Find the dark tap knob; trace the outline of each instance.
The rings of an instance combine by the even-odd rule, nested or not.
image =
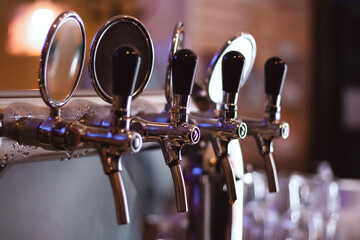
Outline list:
[[[232,119],[236,119],[237,115],[237,107],[238,93],[240,89],[243,71],[245,64],[245,58],[240,52],[236,51],[229,51],[223,56],[222,63],[222,70],[223,92],[223,103],[221,109],[220,117],[221,117],[223,121],[227,121]]]
[[[112,60],[113,66],[113,104],[111,126],[111,132],[114,138],[129,139],[130,143],[129,146],[133,152],[139,151],[142,142],[141,137],[139,134],[129,131],[130,121],[130,107],[135,84],[140,62],[140,58],[139,55],[135,49],[128,47],[122,47],[114,52]],[[120,224],[129,223],[129,218],[126,195],[122,179],[120,174],[121,168],[120,158],[121,156],[121,150],[104,145],[101,149],[100,154],[105,172],[109,177],[113,191],[118,223]]]
[[[222,65],[223,90],[224,91],[230,93],[238,93],[240,89],[241,83],[240,85],[242,78],[243,68],[245,64],[245,58],[240,52],[236,51],[229,51],[223,56]]]
[[[171,70],[173,85],[173,91],[174,95],[171,118],[171,121],[176,125],[186,122],[188,122],[188,117],[190,110],[189,105],[190,99],[190,95],[192,91],[198,65],[198,58],[194,52],[188,49],[181,49],[175,53],[172,59],[171,64]]]
[[[198,58],[194,52],[188,49],[182,49],[175,53],[171,62],[172,69],[173,89],[173,94],[187,95],[191,94],[195,78],[198,64]]]
[[[277,57],[271,57],[265,64],[265,93],[268,95],[275,95],[273,96],[281,95],[282,93],[284,83],[287,71],[287,64],[281,59]]]
[[[265,64],[265,86],[266,100],[267,102],[265,106],[265,113],[269,116],[265,116],[270,120],[268,121],[279,120],[280,118],[280,101],[286,74],[287,72],[287,64],[281,59],[277,57],[271,57]]]
[[[130,47],[121,47],[114,52],[112,62],[113,60],[113,111],[112,128],[115,129],[119,128],[128,130],[129,126],[130,108],[133,94],[138,72],[141,59],[137,51]]]
[[[120,47],[113,55],[113,94],[121,96],[130,96],[133,94],[136,81],[138,73],[140,62],[140,57],[137,51],[130,47]]]

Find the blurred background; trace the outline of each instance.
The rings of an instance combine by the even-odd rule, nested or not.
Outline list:
[[[144,23],[154,42],[155,58],[154,70],[148,89],[163,89],[165,84],[165,70],[167,62],[169,44],[174,27],[179,20],[185,24],[185,46],[195,51],[200,60],[197,82],[202,85],[207,68],[213,56],[229,38],[240,32],[247,32],[253,35],[257,43],[257,56],[253,70],[248,81],[240,92],[239,107],[240,115],[251,117],[262,117],[264,101],[264,62],[272,56],[279,56],[288,63],[288,72],[282,99],[282,120],[289,122],[291,127],[290,137],[286,141],[278,140],[274,144],[276,164],[280,170],[313,171],[319,161],[328,160],[333,168],[336,176],[343,177],[360,177],[360,88],[360,48],[357,44],[360,40],[360,2],[353,0],[320,0],[316,1],[276,0],[186,0],[182,1],[168,0],[65,0],[59,1],[31,0],[2,0],[0,11],[0,90],[15,89],[38,89],[37,77],[39,64],[39,56],[46,33],[51,23],[58,14],[65,10],[74,10],[80,15],[84,22],[87,38],[87,53],[96,30],[106,21],[113,16],[121,14],[134,16]],[[241,142],[245,162],[263,169],[262,160],[258,155],[254,140],[248,138]],[[81,84],[81,88],[91,88],[87,71],[84,70]]]

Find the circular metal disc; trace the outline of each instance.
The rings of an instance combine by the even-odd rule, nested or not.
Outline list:
[[[171,60],[173,56],[176,52],[184,47],[184,26],[182,22],[178,22],[174,29],[174,30],[170,44],[166,74],[165,91],[167,102],[170,106],[172,104],[173,98],[172,81],[171,74]]]
[[[78,14],[72,11],[68,11],[59,15],[52,24],[48,33],[41,53],[39,75],[39,86],[42,97],[45,103],[52,108],[58,108],[64,105],[70,99],[76,88],[79,82],[83,68],[85,53],[86,40],[85,35],[85,29],[82,21]]]
[[[100,27],[93,40],[90,50],[89,68],[91,80],[94,87],[99,96],[107,102],[112,103],[112,85],[112,58],[113,54],[119,47],[128,46],[136,49],[140,56],[141,60],[133,97],[134,99],[145,88],[152,73],[154,59],[153,52],[153,44],[149,34],[141,22],[133,17],[127,16],[117,16],[108,20],[105,24]]]
[[[217,53],[212,60],[207,72],[207,77],[205,81],[207,85],[208,95],[213,102],[217,104],[221,104],[223,99],[222,84],[222,73],[221,60],[224,54],[230,51],[237,51],[243,54],[246,60],[243,76],[240,84],[241,88],[248,78],[253,67],[256,55],[256,44],[254,39],[251,34],[242,33],[228,40],[221,50],[217,52]]]

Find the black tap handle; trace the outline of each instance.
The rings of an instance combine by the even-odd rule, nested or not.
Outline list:
[[[121,47],[114,52],[112,61],[113,63],[113,94],[120,96],[130,96],[133,94],[138,72],[141,59],[138,52],[134,49],[130,47],[126,46],[125,47]]]
[[[194,52],[188,49],[181,49],[176,52],[173,57],[171,62],[171,66],[173,86],[173,93],[183,95],[190,95],[192,91],[193,85],[195,78],[198,65],[198,58]]]
[[[239,92],[240,88],[240,84],[243,73],[243,71],[245,64],[245,58],[240,52],[236,51],[229,51],[223,56],[222,63],[222,71],[223,87],[223,91],[230,93],[235,93]]]
[[[277,57],[271,57],[265,64],[265,93],[268,95],[272,95],[274,96],[281,95],[287,70],[287,64],[281,59]]]

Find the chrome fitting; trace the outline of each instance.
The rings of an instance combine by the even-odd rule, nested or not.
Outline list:
[[[190,97],[191,96],[187,95],[174,94],[173,107],[171,110],[171,121],[175,124],[183,123],[184,122],[188,122],[188,116],[190,113],[189,103],[190,101]]]
[[[281,95],[275,95],[277,96],[271,95],[266,95],[265,102],[265,108],[264,112],[265,116],[264,117],[268,119],[271,122],[275,120],[280,120],[280,116],[281,106],[280,108]]]
[[[238,93],[231,93],[223,91],[223,102],[221,106],[220,113],[220,120],[226,122],[230,120],[233,120],[237,118],[237,103],[236,105],[238,98]]]

